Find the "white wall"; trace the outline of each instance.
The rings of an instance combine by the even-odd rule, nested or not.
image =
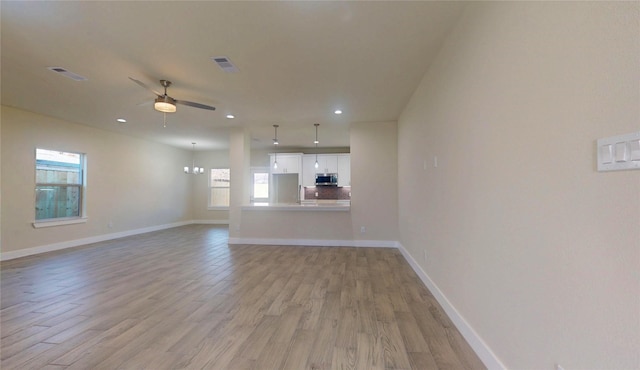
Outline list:
[[[640,171],[597,173],[595,167],[595,139],[640,130],[640,3],[590,2],[482,2],[469,5],[398,121],[400,242],[508,369],[553,369],[556,362],[568,369],[631,369],[640,367]],[[438,156],[438,167],[433,167],[433,157]]]
[[[2,107],[1,168],[2,212],[2,253],[52,244],[191,220],[191,184],[189,176],[184,174],[182,169],[185,163],[192,163],[190,152],[82,125],[72,123],[8,107]],[[49,149],[87,153],[87,182],[86,203],[88,223],[80,224],[34,229],[35,151],[37,147]],[[112,229],[108,227],[110,221],[113,225]]]

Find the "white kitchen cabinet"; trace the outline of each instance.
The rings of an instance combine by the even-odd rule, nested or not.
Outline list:
[[[289,153],[285,154],[270,154],[270,168],[271,174],[291,174],[300,173],[301,169],[301,160],[302,156],[300,153],[296,153],[292,154]],[[277,160],[278,167],[274,169],[274,164]]]
[[[318,162],[319,166],[316,170],[317,173],[337,173],[338,171],[337,159],[337,155],[333,154],[318,154]]]
[[[341,154],[337,156],[337,164],[338,182],[338,186],[351,186],[350,175],[350,154]]]
[[[316,154],[305,154],[302,158],[302,186],[314,186],[316,173],[338,173],[338,186],[350,186],[350,154],[318,154],[317,157],[319,165],[317,169],[315,168]]]
[[[315,186],[315,175],[316,171],[315,166],[315,154],[305,154],[302,158],[302,186]]]

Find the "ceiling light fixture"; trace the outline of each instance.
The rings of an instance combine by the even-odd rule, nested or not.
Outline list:
[[[277,147],[279,144],[277,137],[277,128],[280,126],[275,124],[273,125],[275,132],[275,137],[273,140],[274,145]],[[278,168],[277,159],[277,151],[275,151],[274,156],[274,163],[273,168],[276,169]]]
[[[187,166],[184,167],[184,172],[188,174],[203,174],[204,172],[204,168],[202,167],[196,167],[194,157],[195,159],[195,142],[192,142],[193,149],[192,162],[192,166],[191,168]]]
[[[125,123],[128,121],[125,119],[121,118],[117,118],[116,121],[120,123]]]
[[[273,140],[274,145],[279,145],[279,143],[277,135],[277,130],[279,126],[280,125],[273,125],[273,126],[275,129],[275,138]]]
[[[342,110],[338,109],[334,111],[334,114],[339,115],[343,113]]]
[[[172,113],[176,112],[176,101],[172,98],[166,95],[162,96],[160,96],[155,99],[154,108],[156,110],[165,113]]]
[[[235,118],[235,116],[231,114],[227,114],[226,117],[226,118],[231,119]]]

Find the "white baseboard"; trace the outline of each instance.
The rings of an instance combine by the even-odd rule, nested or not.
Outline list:
[[[310,239],[285,239],[263,238],[238,238],[230,237],[228,243],[231,244],[242,244],[265,245],[276,245],[299,246],[332,246],[355,247],[365,247],[388,248],[397,248],[397,241],[371,240],[332,240]]]
[[[416,261],[399,242],[398,247],[405,258],[422,281],[433,295],[465,339],[487,368],[491,370],[495,369],[506,370],[506,367],[493,352],[490,348],[482,339],[478,334],[467,322],[446,297],[442,291],[438,287],[422,269]]]
[[[222,225],[229,225],[229,220],[194,220],[190,222],[193,224],[203,224]]]
[[[143,228],[114,233],[105,234],[86,238],[72,240],[35,247],[0,253],[0,260],[2,261],[49,252],[104,241],[145,233],[176,227],[192,224],[194,221],[183,221],[174,223],[154,226]]]
[[[98,242],[171,228],[193,224],[229,225],[229,220],[191,220],[168,224],[160,225],[114,233],[100,235],[55,243],[12,251],[4,252],[0,252],[0,261],[9,260],[44,253],[75,247]],[[397,248],[398,243],[394,241],[364,240],[328,240],[306,239],[275,239],[253,238],[229,238],[229,244],[284,245],[317,246],[337,246],[360,247],[380,247]]]

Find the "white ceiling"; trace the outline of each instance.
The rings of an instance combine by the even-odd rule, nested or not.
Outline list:
[[[256,2],[32,1],[1,1],[1,104],[147,139],[187,149],[195,140],[198,149],[227,149],[229,128],[240,126],[251,132],[253,148],[271,147],[274,131],[272,125],[279,124],[278,136],[283,147],[313,147],[314,123],[319,123],[320,147],[349,147],[348,129],[350,123],[396,120],[417,86],[445,36],[456,20],[463,6],[461,2],[294,2]],[[175,98],[216,106],[215,112],[179,105],[176,113],[167,115],[167,127],[163,129],[163,116],[148,103],[156,97],[127,78],[139,79],[156,90],[163,91],[158,81],[164,78],[173,82],[167,94]],[[240,69],[238,73],[224,73],[210,58],[225,55]],[[85,77],[87,81],[78,82],[50,71],[46,67],[61,67]],[[125,117],[129,122],[120,125],[115,119]],[[237,116],[233,121],[224,117],[228,112]],[[339,117],[332,112],[339,108],[345,112]]]

